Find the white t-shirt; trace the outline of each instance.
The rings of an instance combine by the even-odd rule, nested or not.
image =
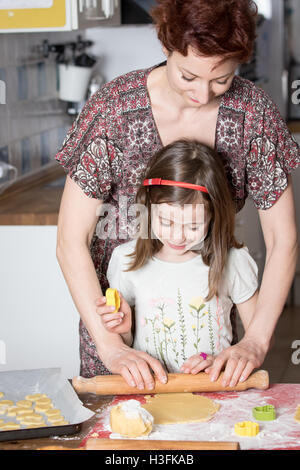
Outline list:
[[[178,263],[164,261],[155,257],[147,262],[143,267],[135,271],[123,272],[133,260],[125,256],[134,251],[136,241],[132,240],[115,248],[112,254],[108,268],[107,275],[110,287],[118,289],[131,306],[135,306],[136,326],[133,349],[145,351],[156,358],[165,366],[168,372],[179,372],[181,366],[191,356],[201,352],[216,355],[231,344],[232,338],[232,331],[230,319],[230,312],[233,304],[239,304],[251,298],[258,288],[257,267],[247,248],[238,249],[234,248],[230,250],[227,264],[223,275],[218,297],[214,296],[208,303],[203,300],[208,294],[208,277],[209,267],[204,264],[201,254],[187,261]]]

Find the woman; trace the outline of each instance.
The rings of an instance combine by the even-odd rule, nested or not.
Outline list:
[[[137,188],[143,179],[148,163],[156,151],[173,141],[183,138],[195,139],[218,151],[224,164],[237,210],[242,209],[247,195],[251,196],[258,210],[266,247],[266,263],[256,309],[244,337],[240,341],[219,354],[209,372],[211,380],[216,380],[224,367],[223,384],[233,386],[240,380],[245,380],[254,369],[263,363],[277,322],[283,308],[294,275],[297,256],[297,241],[292,184],[289,173],[300,164],[299,149],[272,101],[266,94],[251,83],[235,75],[238,66],[251,57],[255,35],[256,8],[252,0],[176,0],[159,0],[153,14],[159,37],[166,55],[166,63],[143,70],[131,72],[108,83],[89,100],[68,134],[62,148],[56,157],[68,173],[60,210],[58,228],[57,256],[73,298],[81,317],[80,328],[81,375],[88,377],[109,372],[121,374],[129,384],[141,388],[153,386],[152,370],[160,381],[167,381],[166,373],[159,362],[144,352],[136,351],[125,345],[119,336],[105,331],[95,308],[96,298],[99,314],[105,301],[102,296],[107,288],[106,270],[113,249],[130,238],[129,228],[131,219],[127,214],[127,207],[134,203]],[[106,202],[114,207],[117,219],[117,236],[98,236],[96,226]]]

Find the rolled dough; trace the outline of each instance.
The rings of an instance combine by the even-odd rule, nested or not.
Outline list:
[[[212,400],[203,396],[190,393],[170,393],[168,394],[158,394],[154,396],[146,396],[147,403],[141,406],[145,409],[153,416],[155,425],[163,424],[186,423],[206,421],[210,420],[220,407],[221,406]]]

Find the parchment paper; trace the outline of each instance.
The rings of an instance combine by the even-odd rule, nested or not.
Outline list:
[[[24,399],[27,394],[44,393],[51,398],[54,407],[60,409],[62,414],[70,424],[78,424],[92,417],[95,413],[83,406],[72,386],[66,379],[62,377],[60,368],[50,368],[46,369],[40,369],[0,372],[0,391],[6,395],[1,399],[8,399],[15,402]],[[8,417],[4,415],[0,418],[9,421],[15,421],[14,417]]]

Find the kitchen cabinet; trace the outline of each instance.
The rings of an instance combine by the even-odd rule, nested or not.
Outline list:
[[[67,31],[87,28],[99,26],[112,26],[120,24],[120,0],[0,0],[0,33],[5,33],[49,31]]]
[[[0,371],[60,367],[64,376],[69,378],[79,374],[79,335],[78,331],[79,317],[64,279],[56,257],[56,245],[57,227],[48,225],[41,226],[36,225],[0,226],[0,237],[1,241],[0,252],[0,277],[1,283],[0,314],[0,340],[2,347],[2,359],[0,358]]]

